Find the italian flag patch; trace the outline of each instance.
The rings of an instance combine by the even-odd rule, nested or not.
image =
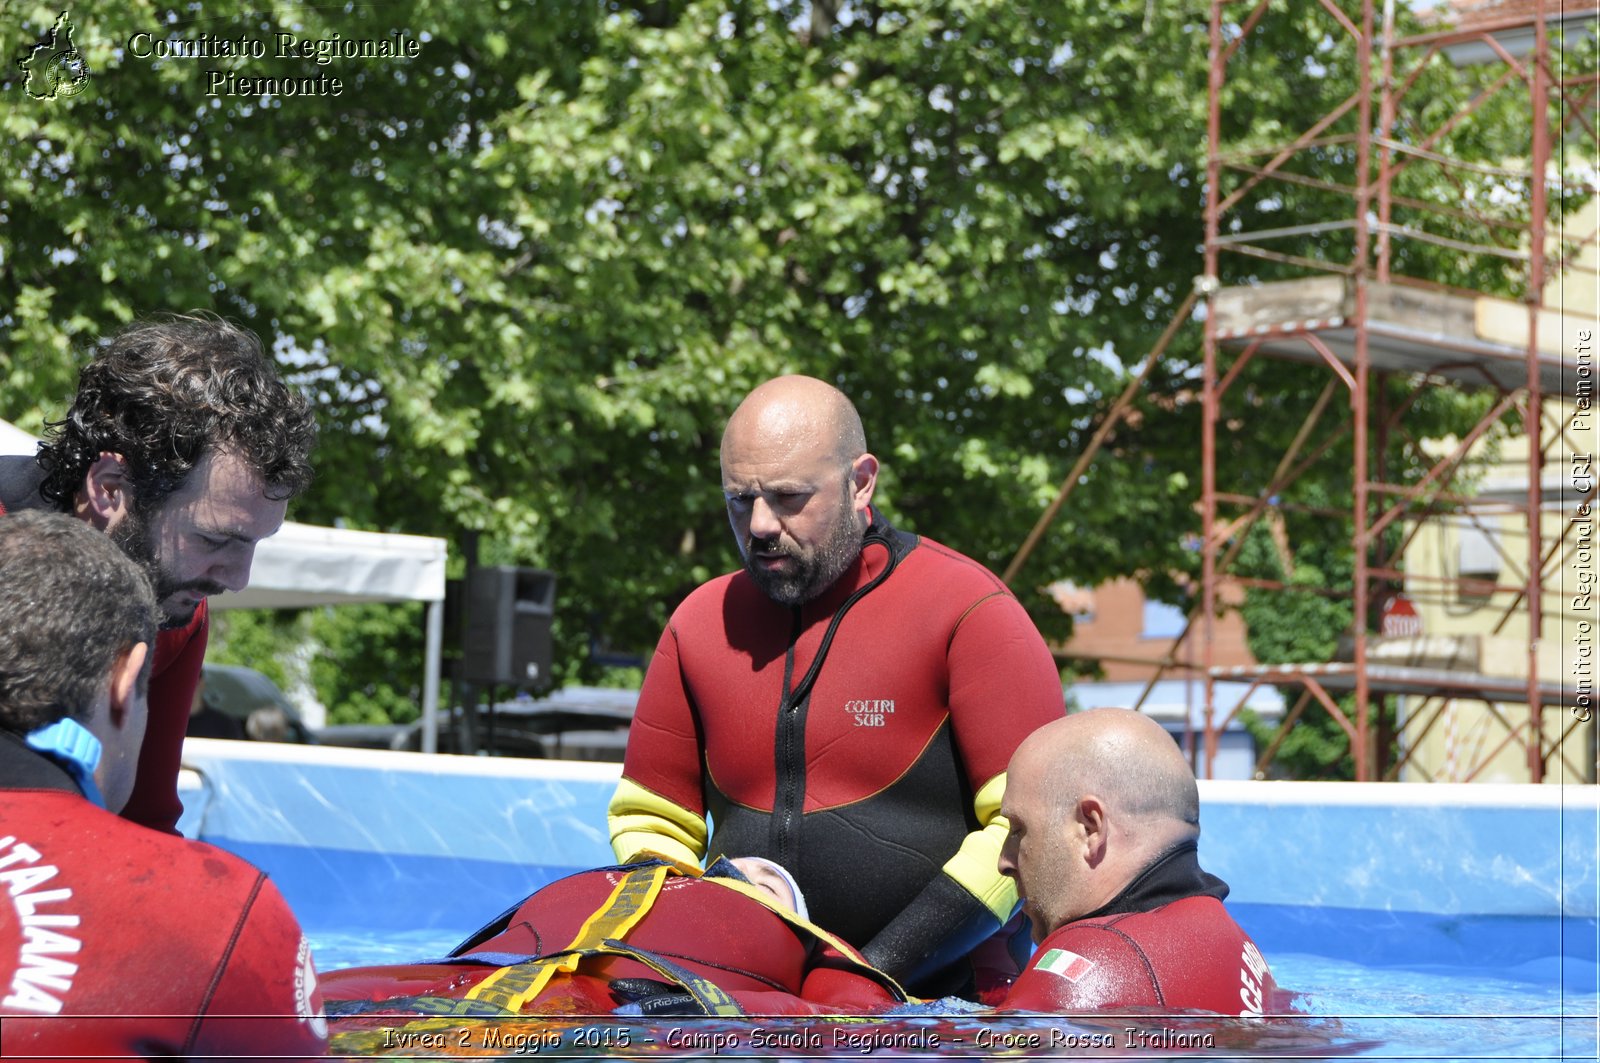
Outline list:
[[[1061,949],[1051,949],[1043,954],[1036,965],[1036,969],[1057,975],[1075,983],[1089,973],[1096,966],[1093,962],[1073,952]]]

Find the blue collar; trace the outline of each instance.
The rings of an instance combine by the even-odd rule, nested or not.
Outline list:
[[[69,718],[63,718],[31,732],[25,738],[26,745],[56,760],[72,776],[87,798],[101,808],[107,807],[93,777],[102,755],[102,745],[98,738],[76,721]]]

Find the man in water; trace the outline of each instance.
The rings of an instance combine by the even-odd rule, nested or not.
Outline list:
[[[1199,794],[1192,772],[1173,739],[1149,717],[1124,709],[1099,709],[1075,714],[1040,729],[1023,743],[1011,760],[1003,813],[1011,825],[999,862],[1000,872],[1016,881],[1039,948],[1001,1007],[1053,1012],[1097,1011],[1133,1005],[1202,1010],[1256,1016],[1267,1011],[1277,986],[1258,948],[1222,905],[1228,886],[1198,866]]]
[[[785,868],[756,857],[717,861],[704,872],[655,859],[577,873],[547,885],[467,939],[442,962],[339,970],[325,977],[323,989],[329,1001],[374,1001],[382,1012],[476,1015],[537,1014],[603,1014],[632,1003],[648,1014],[800,1014],[880,1011],[906,999],[892,980],[869,967],[854,949],[807,922],[805,897]]]

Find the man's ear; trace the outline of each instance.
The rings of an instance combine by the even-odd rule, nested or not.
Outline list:
[[[1110,827],[1105,803],[1093,794],[1083,796],[1077,803],[1075,815],[1084,847],[1084,858],[1090,867],[1096,867],[1106,858]]]
[[[98,530],[107,530],[126,516],[132,505],[131,483],[126,459],[120,454],[102,452],[89,468],[77,496],[75,512]]]
[[[129,713],[134,705],[140,679],[150,648],[149,643],[141,642],[118,655],[111,672],[110,696],[110,718],[113,725],[119,729],[126,727]]]
[[[853,507],[858,512],[865,510],[872,500],[879,468],[878,460],[871,453],[864,453],[853,462],[851,469],[851,496]]]

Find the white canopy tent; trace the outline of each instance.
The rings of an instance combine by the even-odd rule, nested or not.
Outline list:
[[[423,696],[423,752],[433,753],[437,750],[438,706],[446,577],[447,541],[439,538],[352,530],[285,522],[278,533],[257,546],[248,587],[211,598],[212,609],[257,608],[300,608],[323,605],[417,601],[427,602]]]
[[[248,587],[239,593],[227,593],[210,599],[211,608],[299,608],[323,605],[417,601],[427,602],[423,699],[423,751],[437,751],[438,704],[448,543],[440,538],[369,532],[285,522],[278,534],[258,544]],[[0,419],[0,454],[35,454],[38,439]]]
[[[0,418],[0,454],[14,455],[21,454],[35,454],[38,440],[30,434]]]

